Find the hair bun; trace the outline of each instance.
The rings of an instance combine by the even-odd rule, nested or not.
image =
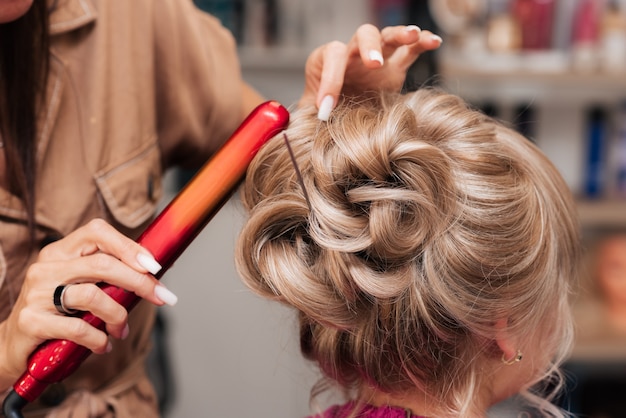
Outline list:
[[[314,241],[325,250],[338,252],[351,259],[349,265],[352,278],[360,288],[377,297],[390,297],[403,290],[408,283],[391,284],[389,277],[394,275],[391,266],[396,266],[398,278],[409,278],[402,270],[411,267],[405,264],[419,257],[424,244],[445,226],[450,212],[452,185],[449,158],[434,145],[420,139],[420,131],[413,112],[400,104],[381,116],[364,107],[346,111],[337,110],[339,120],[334,120],[326,132],[318,132],[311,157],[310,185],[307,189],[312,203],[313,213],[309,231]],[[380,283],[379,273],[385,271],[385,283]]]

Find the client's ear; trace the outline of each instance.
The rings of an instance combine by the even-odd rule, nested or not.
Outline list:
[[[514,359],[519,353],[519,349],[518,342],[514,339],[512,337],[508,331],[508,318],[501,318],[494,324],[495,332],[495,340],[498,346],[502,353],[502,359]]]

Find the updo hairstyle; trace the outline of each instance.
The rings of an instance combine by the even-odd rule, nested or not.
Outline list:
[[[540,360],[546,362],[529,386],[554,373],[570,347],[571,327],[568,299],[578,260],[578,227],[572,195],[555,167],[530,141],[467,105],[459,97],[426,88],[410,94],[343,99],[327,122],[318,121],[314,107],[296,110],[286,134],[303,178],[300,182],[281,133],[262,149],[249,168],[241,199],[250,215],[240,236],[236,254],[238,269],[246,284],[257,293],[295,308],[299,314],[301,348],[305,357],[317,362],[325,377],[356,394],[366,385],[395,394],[418,388],[447,406],[453,416],[471,410],[474,392],[488,377],[480,370],[484,360],[502,356],[495,343],[494,322],[501,318],[507,319],[507,332],[518,340],[541,346],[545,359],[526,359],[534,368]],[[554,412],[552,404],[533,398],[540,408]]]

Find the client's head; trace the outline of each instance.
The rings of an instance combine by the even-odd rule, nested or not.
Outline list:
[[[552,374],[569,349],[571,329],[568,297],[578,260],[578,228],[571,194],[556,169],[530,141],[471,108],[455,96],[427,89],[406,95],[352,98],[339,104],[328,122],[320,122],[313,107],[296,111],[286,132],[296,165],[281,134],[264,146],[249,168],[242,199],[250,214],[237,244],[237,266],[244,280],[255,292],[295,308],[299,314],[302,353],[318,364],[325,376],[363,402],[410,403],[438,416],[474,416],[499,400],[521,391],[534,398],[525,390]],[[555,407],[534,397],[540,408]]]

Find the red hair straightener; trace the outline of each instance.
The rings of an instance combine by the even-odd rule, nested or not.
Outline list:
[[[232,195],[245,175],[246,169],[262,145],[286,127],[289,121],[289,112],[276,101],[268,101],[258,106],[246,119],[217,153],[209,160],[183,189],[146,229],[137,241],[152,254],[162,267],[156,277],[161,277]],[[34,402],[49,385],[61,381],[75,371],[91,353],[89,349],[67,340],[47,340],[30,355],[27,369],[17,381],[3,403],[4,415],[8,418],[21,418],[23,408],[29,403]],[[109,284],[102,284],[100,288],[129,311],[136,305],[140,298],[133,293]],[[101,330],[105,329],[104,322],[89,312],[83,312],[81,318]]]

